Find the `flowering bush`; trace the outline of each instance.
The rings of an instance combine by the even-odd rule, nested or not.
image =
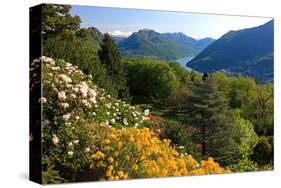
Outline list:
[[[94,134],[92,133],[95,149],[91,157],[92,161],[90,167],[95,177],[101,180],[113,180],[133,178],[163,177],[170,176],[195,175],[202,174],[221,173],[228,172],[221,167],[211,157],[206,161],[202,161],[199,163],[194,160],[191,155],[180,153],[174,148],[170,146],[170,140],[166,139],[162,141],[154,136],[153,132],[146,128],[137,129],[133,128],[120,129],[105,127],[94,127]]]
[[[43,56],[33,61],[31,65],[31,76],[38,78],[38,71],[42,66],[42,84],[43,96],[37,100],[42,104],[43,119],[42,117],[43,174],[43,178],[55,174],[56,181],[61,178],[65,181],[106,180],[112,180],[133,178],[174,176],[198,174],[219,173],[226,171],[211,159],[198,163],[189,155],[180,153],[170,145],[169,139],[160,140],[153,132],[147,128],[138,128],[144,126],[144,114],[136,107],[114,98],[107,94],[103,89],[99,88],[91,81],[91,77],[83,74],[77,67],[62,60],[55,60]],[[147,109],[145,115],[150,114]]]

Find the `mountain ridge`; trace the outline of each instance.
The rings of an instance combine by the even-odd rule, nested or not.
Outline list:
[[[230,31],[225,34],[207,47],[201,52],[193,59],[187,63],[187,66],[195,70],[202,72],[206,72],[223,71],[230,74],[235,74],[253,77],[262,82],[267,82],[273,80],[273,20],[262,25],[255,27],[234,31]]]

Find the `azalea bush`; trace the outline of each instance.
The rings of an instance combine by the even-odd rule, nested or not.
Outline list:
[[[43,182],[53,183],[47,180],[53,179],[55,184],[59,181],[66,182],[96,180],[111,180],[137,178],[154,177],[174,176],[198,174],[221,173],[227,172],[224,168],[220,167],[218,163],[214,162],[212,158],[199,163],[194,160],[191,155],[181,153],[176,149],[174,145],[170,145],[170,140],[166,139],[160,140],[156,134],[155,130],[144,127],[144,121],[149,121],[149,118],[144,117],[149,115],[149,111],[141,112],[138,107],[132,106],[107,94],[105,90],[96,86],[92,81],[91,77],[86,75],[75,66],[63,60],[55,60],[43,56],[33,61],[31,66],[31,75],[36,77],[38,73],[38,69],[42,68],[42,84],[43,96],[37,100],[42,104],[42,144]]]
[[[170,145],[171,140],[165,139],[162,141],[153,134],[155,133],[147,128],[136,129],[134,128],[119,129],[107,127],[93,126],[92,139],[96,147],[94,152],[91,156],[91,160],[92,160],[90,168],[97,180],[113,180],[137,178],[161,177],[172,176],[193,175],[206,174],[229,172],[221,167],[211,157],[206,161],[202,161],[199,163],[190,155],[178,152],[175,148]]]

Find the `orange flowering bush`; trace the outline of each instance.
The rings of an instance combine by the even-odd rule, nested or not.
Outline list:
[[[170,141],[167,139],[161,140],[153,135],[152,131],[147,128],[136,129],[134,128],[127,128],[119,129],[107,127],[94,127],[94,134],[92,134],[92,139],[96,147],[96,151],[91,156],[92,161],[90,167],[94,175],[101,180],[115,180],[133,178],[165,177],[170,176],[196,175],[205,174],[224,173],[228,171],[221,167],[211,157],[206,161],[202,161],[199,163],[193,159],[191,155],[187,155],[177,152],[177,150],[170,145]]]

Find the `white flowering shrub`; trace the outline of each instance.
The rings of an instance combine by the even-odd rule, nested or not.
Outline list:
[[[75,180],[77,177],[68,177],[74,174],[82,173],[83,170],[87,171],[89,161],[89,156],[92,152],[94,148],[90,145],[89,130],[91,124],[102,126],[106,126],[118,128],[127,127],[137,127],[143,124],[144,115],[136,107],[132,106],[120,100],[115,99],[109,95],[102,89],[97,87],[91,80],[89,76],[85,75],[75,66],[62,60],[54,60],[44,56],[32,61],[31,74],[40,68],[39,63],[42,63],[42,84],[43,96],[37,100],[42,104],[42,127],[43,157],[43,170],[56,166],[61,168],[65,168],[64,172],[69,172],[69,174],[63,174],[63,176]]]

